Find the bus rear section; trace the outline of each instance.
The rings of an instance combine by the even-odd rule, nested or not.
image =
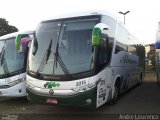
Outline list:
[[[23,46],[22,47],[21,42],[20,42],[19,46],[21,46],[22,50],[18,50],[16,46],[16,42],[21,40],[23,38],[23,42],[25,38],[29,42],[31,39],[28,34],[25,34],[23,33],[23,37],[20,37],[19,38],[20,34],[22,35],[22,33],[18,33],[17,31],[17,33],[13,33],[5,35],[1,37],[0,38],[0,97],[21,97],[26,96],[26,61],[27,57],[26,57],[28,54],[26,52],[28,48],[28,47],[25,46],[28,44],[23,44]]]

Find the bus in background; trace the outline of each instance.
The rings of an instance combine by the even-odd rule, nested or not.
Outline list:
[[[159,29],[156,31],[156,41],[155,46],[156,52],[155,50],[156,54],[155,53],[156,57],[155,55],[156,61],[156,68],[157,82],[159,85],[160,81],[160,21],[158,24]]]
[[[33,37],[33,32],[29,31],[29,32],[20,33],[18,32],[5,35],[0,37],[0,97],[21,97],[26,96],[26,67],[28,52],[28,44],[31,40],[30,36]]]
[[[140,45],[136,38],[131,35],[122,24],[118,21],[116,17],[107,12],[103,11],[89,11],[87,12],[77,13],[64,16],[65,15],[42,21],[38,26],[35,32],[33,41],[32,42],[29,54],[28,62],[27,79],[26,77],[27,85],[27,96],[28,100],[34,103],[38,103],[51,105],[74,106],[93,108],[97,108],[107,102],[116,103],[118,96],[132,87],[142,82],[144,75],[144,62],[145,52],[140,53],[139,48],[143,48],[144,52],[144,47]]]

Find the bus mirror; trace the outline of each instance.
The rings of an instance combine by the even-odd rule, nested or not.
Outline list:
[[[93,29],[92,34],[92,46],[97,46],[101,45],[101,36],[102,32],[104,35],[106,32],[105,31],[110,29],[111,28],[107,25],[103,23],[99,23],[96,25],[95,26]]]
[[[30,35],[24,34],[26,35],[20,34],[16,37],[16,39],[15,43],[16,47],[18,53],[23,53],[25,48],[29,45],[28,44],[31,40],[32,39],[28,36]]]
[[[92,46],[96,46],[100,45],[101,42],[100,39],[101,30],[100,29],[96,27],[96,28],[93,29],[92,34]]]
[[[18,34],[15,41],[15,45],[17,50],[21,49],[20,48],[20,44],[22,36],[22,34]]]
[[[28,42],[28,46],[30,49],[31,45],[31,41]]]

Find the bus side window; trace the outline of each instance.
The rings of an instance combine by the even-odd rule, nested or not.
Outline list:
[[[99,54],[98,58],[100,59],[98,59],[99,63],[98,61],[99,65],[106,65],[107,55],[107,47],[106,42],[102,42],[101,46],[99,48]],[[100,39],[104,39],[100,41],[107,41],[105,39],[107,38],[102,38]]]
[[[109,63],[111,56],[112,46],[113,45],[109,43],[109,37],[107,36],[103,37],[101,37],[101,42],[102,40],[101,46],[99,46],[99,50],[98,61],[99,67],[103,68],[104,67]]]
[[[115,54],[116,54],[121,51],[125,51],[125,47],[118,44],[117,43],[115,50]]]

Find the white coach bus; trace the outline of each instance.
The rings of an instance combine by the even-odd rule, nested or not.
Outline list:
[[[0,97],[21,97],[26,96],[26,67],[28,52],[28,42],[31,41],[30,35],[32,38],[33,36],[33,32],[30,31],[28,32],[21,33],[17,32],[5,35],[0,37]]]
[[[158,22],[159,28],[156,33],[156,43],[155,44],[156,54],[155,59],[156,57],[156,68],[157,82],[159,85],[160,81],[160,21],[159,24]]]
[[[31,48],[29,54],[27,76],[27,96],[28,100],[34,103],[38,103],[51,105],[74,106],[93,108],[96,108],[108,102],[115,103],[119,95],[123,92],[136,85],[137,84],[142,82],[144,76],[144,72],[143,55],[137,54],[136,44],[140,44],[137,41],[114,16],[107,12],[103,11],[95,11],[91,12],[76,13],[69,15],[65,15],[42,21],[38,26],[35,32],[34,40],[32,41]]]

